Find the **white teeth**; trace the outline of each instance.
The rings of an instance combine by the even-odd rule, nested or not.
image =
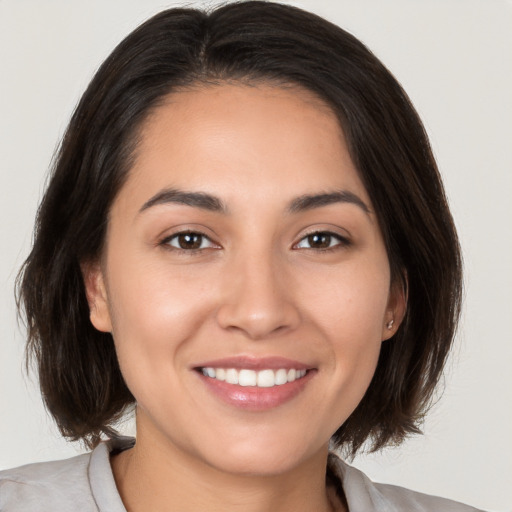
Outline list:
[[[305,376],[307,372],[305,369],[298,370],[296,369],[280,369],[276,370],[268,369],[257,371],[249,369],[243,369],[239,370],[231,368],[220,368],[206,367],[201,369],[202,374],[208,377],[212,378],[232,384],[237,384],[244,387],[249,386],[267,388],[292,382]]]
[[[238,371],[235,369],[227,369],[225,372],[225,381],[230,384],[238,384],[238,379],[239,379],[238,375]]]
[[[255,386],[257,381],[257,376],[255,371],[246,369],[244,369],[239,371],[238,380],[238,384],[241,386]]]
[[[287,375],[288,373],[286,369],[280,369],[276,371],[275,376],[275,383],[276,385],[280,385],[284,384],[288,381],[287,379]]]
[[[257,379],[257,386],[260,387],[273,387],[275,384],[275,378],[274,371],[269,369],[267,370],[263,370],[258,372]]]

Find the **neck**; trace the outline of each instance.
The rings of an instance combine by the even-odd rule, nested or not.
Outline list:
[[[328,497],[325,478],[328,451],[327,446],[292,469],[276,474],[240,474],[223,471],[205,462],[193,454],[181,449],[168,441],[164,443],[157,433],[139,431],[135,447],[112,457],[112,465],[117,487],[128,512],[151,510],[155,512],[164,512],[172,510],[213,512],[229,510],[233,512],[279,512],[293,510],[297,512],[325,511],[329,512],[335,509]]]

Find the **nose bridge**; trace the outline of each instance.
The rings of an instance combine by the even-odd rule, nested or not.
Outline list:
[[[278,331],[294,328],[299,320],[299,313],[290,290],[286,261],[269,244],[262,244],[257,249],[252,243],[252,248],[237,251],[230,260],[229,267],[223,280],[224,291],[222,303],[218,310],[218,320],[221,326],[225,328],[243,331],[248,338],[259,339]]]

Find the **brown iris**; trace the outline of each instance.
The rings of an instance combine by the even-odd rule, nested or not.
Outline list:
[[[202,239],[202,235],[197,233],[182,233],[178,235],[178,243],[180,248],[185,249],[198,249],[201,247]]]
[[[331,245],[331,241],[332,237],[330,234],[324,233],[315,233],[308,236],[307,239],[310,246],[312,248],[322,249],[327,248]]]

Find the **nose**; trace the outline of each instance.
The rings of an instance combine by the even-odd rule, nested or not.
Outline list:
[[[269,255],[258,255],[254,254],[248,258],[240,257],[238,261],[232,263],[222,279],[222,297],[221,304],[217,311],[217,322],[224,329],[241,332],[248,338],[252,340],[260,340],[275,334],[290,331],[296,328],[300,321],[300,313],[296,299],[293,295],[293,285],[289,276],[289,272],[274,258]]]

